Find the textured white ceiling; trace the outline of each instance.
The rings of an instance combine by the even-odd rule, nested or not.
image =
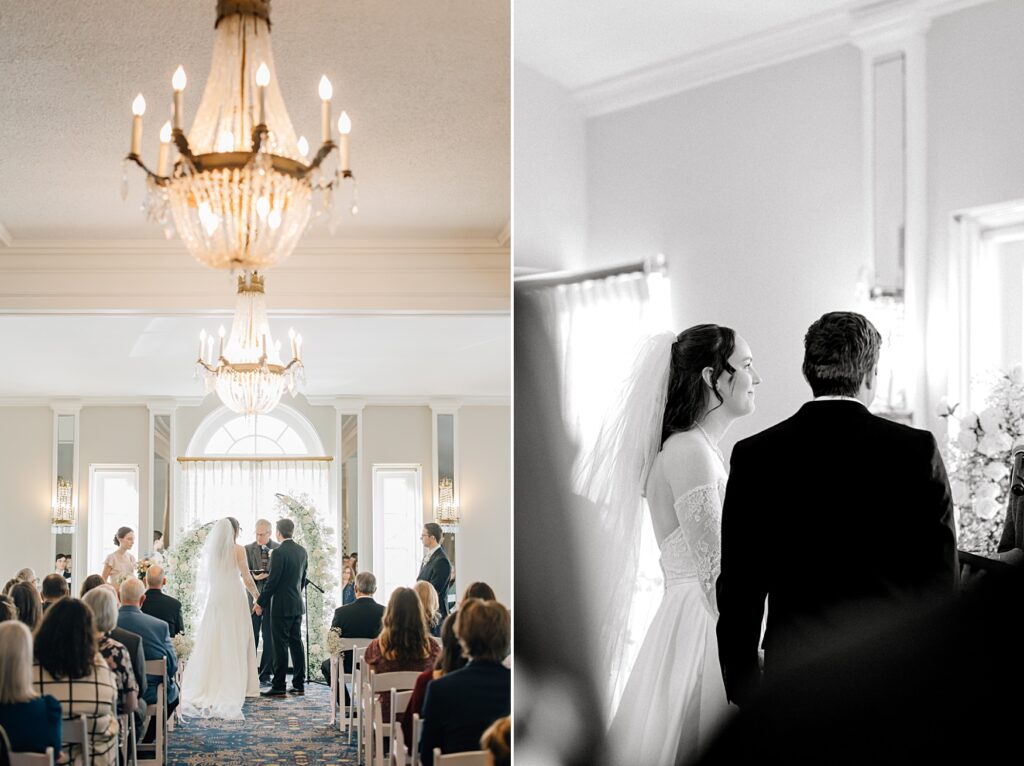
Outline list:
[[[271,331],[287,350],[289,326],[303,335],[303,359],[307,367],[307,383],[301,390],[308,395],[480,397],[509,397],[511,392],[511,319],[509,315],[413,316],[270,316]],[[230,317],[134,316],[0,316],[0,338],[4,339],[5,365],[18,374],[0,376],[0,397],[133,397],[202,396],[202,383],[192,378],[200,329],[215,332],[221,324],[230,325]]]
[[[496,238],[508,221],[510,204],[510,14],[508,0],[273,0],[273,46],[278,79],[295,128],[310,138],[319,136],[318,79],[325,72],[334,84],[335,116],[344,108],[353,119],[351,164],[359,180],[360,212],[355,219],[346,214],[336,236],[348,238]],[[181,63],[190,77],[184,103],[189,122],[195,113],[210,66],[215,0],[0,0],[0,81],[3,93],[0,126],[0,220],[16,239],[162,237],[159,228],[146,224],[139,210],[143,186],[140,170],[129,170],[131,192],[127,203],[120,200],[121,161],[129,146],[132,98],[141,90],[147,98],[143,150],[149,162],[155,165],[158,129],[169,116],[172,72]],[[329,232],[321,226],[306,236],[327,238]]]
[[[636,0],[629,2],[617,0],[515,0],[515,58],[570,90],[585,87],[614,77],[724,45],[822,14],[859,4],[850,0]]]

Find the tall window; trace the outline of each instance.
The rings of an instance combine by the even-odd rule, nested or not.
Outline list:
[[[88,513],[89,521],[88,572],[102,572],[104,559],[115,549],[114,538],[119,527],[126,526],[134,530],[138,543],[139,537],[139,470],[137,465],[91,465],[89,477],[89,500]],[[132,554],[138,556],[138,545]]]
[[[375,572],[381,585],[381,601],[386,603],[394,589],[401,586],[408,587],[415,582],[421,561],[422,546],[419,538],[423,523],[422,478],[420,465],[374,465],[372,470],[373,478],[373,498],[372,502],[374,553],[373,559]]]
[[[263,518],[273,521],[279,514],[277,494],[309,497],[325,521],[332,518],[328,507],[329,461],[316,459],[324,456],[322,445],[312,425],[296,411],[280,405],[273,414],[246,418],[223,408],[211,414],[197,430],[182,466],[183,524],[185,529],[228,516],[238,519],[242,528],[242,538],[252,538],[256,519]]]

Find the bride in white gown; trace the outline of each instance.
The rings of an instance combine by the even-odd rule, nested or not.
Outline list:
[[[257,697],[259,693],[254,636],[245,591],[258,598],[258,592],[249,570],[244,548],[236,543],[239,526],[237,520],[229,517],[217,521],[205,540],[197,581],[197,602],[204,605],[192,653],[186,665],[182,682],[180,711],[183,718],[191,716],[243,719],[242,708],[246,697]]]
[[[729,328],[700,324],[674,336],[668,333],[651,339],[645,346],[615,417],[605,425],[585,468],[584,491],[602,512],[602,532],[623,543],[615,547],[622,560],[610,564],[625,574],[608,595],[605,614],[601,615],[603,661],[611,671],[610,687],[617,688],[617,675],[627,672],[626,647],[630,608],[636,592],[641,516],[646,496],[664,575],[664,594],[629,675],[607,738],[617,755],[611,762],[655,766],[688,762],[698,755],[721,723],[728,706],[717,653],[715,581],[720,569],[720,522],[728,469],[717,444],[734,420],[754,411],[754,387],[760,383],[747,343]]]

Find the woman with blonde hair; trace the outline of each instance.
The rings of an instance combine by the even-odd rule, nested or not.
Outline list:
[[[435,589],[428,581],[417,581],[413,587],[420,599],[424,612],[430,634],[435,637],[440,637],[441,618],[439,598]]]
[[[60,704],[52,695],[41,696],[36,693],[32,684],[32,637],[27,627],[19,621],[13,620],[0,624],[0,725],[5,729],[13,751],[44,753],[47,747],[52,747],[56,757],[60,752],[62,741],[62,713]]]
[[[420,673],[433,667],[442,647],[431,638],[427,627],[426,616],[419,597],[415,591],[409,588],[399,587],[392,593],[382,619],[382,629],[380,635],[367,646],[364,655],[364,662],[376,673],[407,671],[415,671]],[[390,715],[390,695],[380,694],[378,698],[381,704],[383,717],[386,721]]]

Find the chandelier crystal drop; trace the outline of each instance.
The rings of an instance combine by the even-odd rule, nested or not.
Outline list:
[[[304,381],[304,369],[301,359],[302,336],[290,331],[292,360],[283,365],[280,354],[280,343],[273,340],[267,318],[263,276],[255,273],[238,277],[238,292],[230,333],[226,338],[224,328],[220,327],[217,356],[214,356],[214,337],[201,331],[196,373],[202,375],[208,392],[215,391],[223,404],[234,412],[248,416],[268,413],[274,409],[285,391],[296,396],[298,384]]]
[[[333,191],[347,179],[355,186],[349,163],[349,134],[352,122],[344,111],[335,144],[331,115],[332,86],[325,76],[320,81],[322,144],[312,160],[308,158],[308,141],[296,135],[278,86],[270,40],[270,0],[218,0],[211,72],[191,128],[186,137],[183,127],[182,95],[189,79],[180,65],[172,76],[173,102],[171,128],[161,131],[157,170],[152,173],[141,160],[142,118],[146,108],[142,93],[134,101],[131,150],[125,161],[135,161],[147,174],[147,193],[143,206],[148,218],[170,230],[171,220],[190,253],[203,264],[216,269],[254,271],[270,267],[288,259],[315,212],[329,207]],[[338,148],[337,168],[330,173],[325,172],[324,161]],[[179,154],[170,168],[169,155],[172,144]],[[322,195],[324,202],[316,206],[313,194]]]
[[[442,528],[442,532],[453,534],[458,530],[459,522],[459,509],[454,500],[453,480],[447,476],[442,476],[438,484],[438,505],[435,510],[434,519]]]

